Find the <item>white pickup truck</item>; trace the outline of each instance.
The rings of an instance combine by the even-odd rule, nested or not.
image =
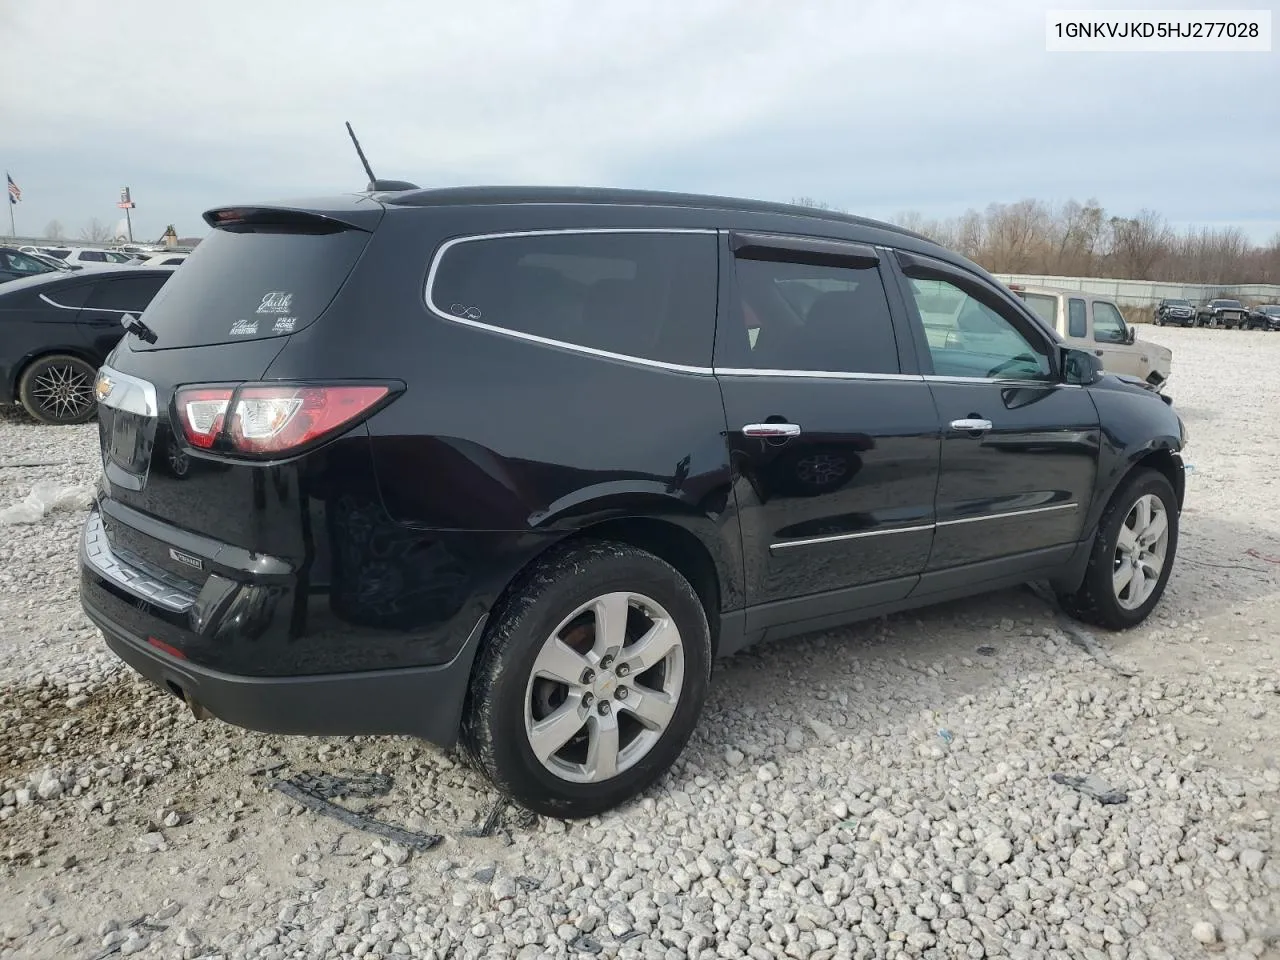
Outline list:
[[[1009,289],[1023,300],[1031,310],[1073,347],[1089,350],[1099,357],[1106,372],[1131,376],[1145,381],[1157,390],[1163,390],[1171,375],[1172,352],[1168,348],[1136,338],[1136,328],[1127,324],[1115,302],[1082,291],[1010,283]]]

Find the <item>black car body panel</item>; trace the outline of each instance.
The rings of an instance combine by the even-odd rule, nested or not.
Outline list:
[[[121,320],[126,305],[141,313],[172,272],[172,268],[105,267],[88,271],[53,271],[0,285],[0,403],[16,403],[22,372],[42,355],[63,354],[77,357],[94,366],[100,365],[125,333]]]
[[[1059,339],[984,270],[920,237],[871,221],[768,204],[632,191],[478,188],[388,193],[210,211],[213,231],[141,317],[155,341],[129,336],[108,359],[100,424],[104,483],[82,540],[82,600],[114,649],[141,673],[232,722],[279,732],[408,733],[451,744],[483,625],[533,562],[554,546],[579,536],[622,538],[668,560],[697,588],[722,655],[750,643],[1041,576],[1078,581],[1097,520],[1128,466],[1153,457],[1177,474],[1182,424],[1159,396],[1108,377],[1090,387],[1064,383]],[[378,386],[384,399],[306,448],[249,458],[225,428],[202,449],[183,430],[197,414],[178,400],[206,391],[226,397],[225,417],[237,416],[244,382],[269,391],[305,384]],[[982,347],[965,354],[977,375],[935,369],[921,283],[979,299],[1024,339],[1042,367],[1034,379],[991,379]],[[855,307],[882,322],[861,359],[838,352],[788,356],[783,334],[798,317],[816,325]],[[992,422],[984,431],[955,426],[977,412]],[[327,702],[350,695],[360,702],[326,711]]]

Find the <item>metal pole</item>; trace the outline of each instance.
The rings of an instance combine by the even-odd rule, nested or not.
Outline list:
[[[128,236],[129,241],[132,245],[133,240],[130,211],[127,207],[126,209],[126,216]]]
[[[9,202],[9,207],[11,230],[11,236],[16,240],[17,236],[16,232],[16,228],[14,220],[14,208],[16,204],[14,202],[12,196],[7,194],[6,198]]]

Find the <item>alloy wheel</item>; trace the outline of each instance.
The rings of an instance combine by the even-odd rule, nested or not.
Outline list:
[[[53,418],[59,420],[72,420],[85,415],[94,405],[92,376],[70,363],[57,363],[45,368],[36,379],[30,393],[40,408]]]
[[[684,645],[675,621],[655,600],[638,593],[618,592],[602,595],[576,608],[544,641],[534,661],[526,688],[524,708],[525,731],[529,746],[540,763],[557,777],[577,784],[607,781],[637,764],[654,748],[672,722],[684,684]]]
[[[1112,584],[1117,601],[1122,608],[1132,610],[1142,606],[1151,596],[1159,582],[1165,563],[1169,539],[1169,520],[1164,502],[1155,494],[1144,494],[1133,504],[1120,528],[1112,568]]]

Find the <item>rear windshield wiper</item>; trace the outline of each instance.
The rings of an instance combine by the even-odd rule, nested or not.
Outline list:
[[[145,342],[151,344],[156,343],[157,337],[153,330],[139,319],[131,314],[124,314],[121,321],[127,333],[135,335]]]

